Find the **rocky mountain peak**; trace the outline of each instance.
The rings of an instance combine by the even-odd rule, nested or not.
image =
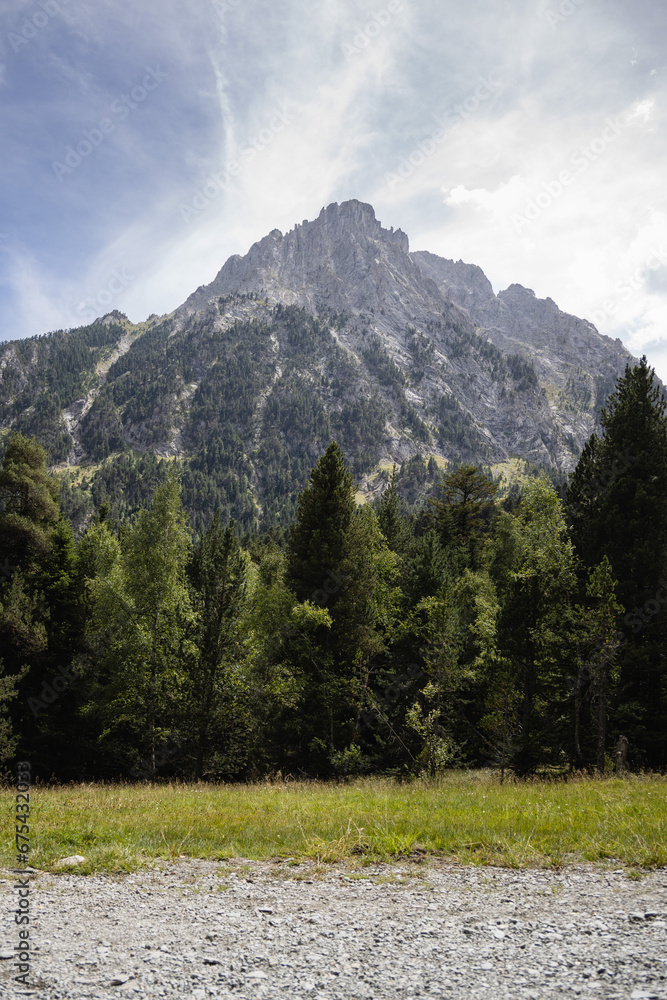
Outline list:
[[[232,293],[265,293],[271,301],[314,307],[317,301],[326,301],[332,308],[356,311],[369,304],[374,297],[373,286],[378,284],[380,271],[388,269],[394,273],[407,270],[413,282],[424,283],[421,275],[410,259],[408,236],[400,230],[385,229],[378,220],[371,204],[350,200],[341,204],[333,203],[323,209],[314,221],[305,220],[284,234],[276,228],[252,246],[244,258],[236,255],[228,260],[210,285],[199,287],[182,307],[188,313],[200,309],[213,298]]]
[[[317,227],[324,231],[331,240],[344,236],[348,238],[364,238],[392,244],[404,253],[409,253],[409,241],[407,235],[401,230],[385,229],[377,219],[373,207],[369,204],[353,199],[340,204],[334,203],[322,209],[317,220],[310,223],[304,221],[304,226]]]

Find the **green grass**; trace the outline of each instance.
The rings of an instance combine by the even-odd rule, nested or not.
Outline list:
[[[562,782],[498,783],[497,774],[482,772],[448,772],[442,778],[401,783],[383,778],[361,779],[345,784],[321,783],[196,784],[35,786],[31,792],[31,865],[49,871],[60,858],[79,853],[88,860],[76,870],[84,873],[126,871],[180,856],[213,859],[313,859],[321,864],[349,859],[361,864],[436,855],[466,863],[512,867],[558,867],[572,862],[609,860],[637,871],[667,865],[667,778],[654,776],[631,776],[625,779],[578,779]],[[7,787],[0,792],[4,821],[0,864],[13,868],[13,790]]]

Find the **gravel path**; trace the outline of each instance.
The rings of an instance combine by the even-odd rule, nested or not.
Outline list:
[[[367,868],[280,864],[181,860],[163,869],[116,877],[37,874],[31,881],[34,996],[48,1000],[71,998],[197,998],[348,1000],[355,997],[385,1000],[414,997],[485,998],[492,1000],[580,996],[584,997],[667,1000],[667,869],[633,882],[624,872],[579,865],[560,872],[461,867],[434,861]],[[19,937],[11,915],[16,906],[15,875],[1,871],[0,902],[3,916],[0,943],[0,995],[14,997],[11,952]]]

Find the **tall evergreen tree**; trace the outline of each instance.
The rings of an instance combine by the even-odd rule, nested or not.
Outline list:
[[[614,578],[618,581],[617,597],[625,612],[620,661],[621,677],[614,711],[615,727],[630,739],[629,755],[635,766],[667,767],[667,676],[666,663],[667,615],[656,600],[667,565],[667,402],[644,356],[634,368],[628,365],[601,414],[602,436],[589,442],[572,477],[567,497],[574,543],[585,567],[590,570],[607,555]],[[644,614],[647,607],[656,613]]]
[[[30,754],[38,774],[41,765],[49,766],[49,776],[57,765],[51,752],[46,763],[36,752],[37,721],[28,709],[28,696],[39,693],[49,661],[61,655],[58,642],[59,633],[68,631],[71,611],[65,594],[62,598],[50,586],[50,564],[57,561],[55,539],[71,538],[71,531],[59,518],[59,488],[56,478],[48,473],[46,452],[35,440],[14,433],[7,444],[0,473],[0,560],[3,564],[0,580],[0,646],[7,676],[2,680],[8,692],[21,680],[23,697],[6,699],[13,701],[5,728],[19,734],[21,751]]]
[[[433,520],[444,545],[453,544],[457,547],[464,565],[474,569],[478,567],[481,553],[481,541],[489,526],[495,507],[494,500],[498,486],[473,465],[467,464],[445,475],[437,496],[430,502],[433,508]]]
[[[332,611],[341,598],[342,588],[354,565],[354,555],[351,549],[353,523],[356,511],[354,480],[346,465],[340,446],[334,440],[311,472],[309,483],[299,496],[296,522],[291,531],[288,545],[286,580],[300,602],[310,600],[324,592],[328,609]]]
[[[309,602],[326,608],[332,619],[331,628],[322,629],[322,668],[313,679],[320,711],[325,717],[316,724],[326,733],[330,756],[338,744],[354,732],[359,707],[358,668],[360,662],[382,648],[375,629],[376,612],[373,601],[376,573],[374,561],[371,524],[356,506],[354,481],[346,466],[340,446],[333,441],[311,473],[309,483],[299,497],[296,522],[291,532],[287,551],[286,582],[300,602]]]
[[[60,488],[56,478],[48,473],[46,451],[35,441],[20,434],[14,434],[10,439],[5,452],[0,473],[0,557],[4,563],[27,570],[35,557],[49,551],[52,530],[59,517],[58,497]]]
[[[573,547],[567,536],[566,523],[561,501],[545,477],[532,477],[526,484],[517,516],[503,514],[500,520],[507,522],[500,541],[506,554],[502,560],[490,559],[500,572],[495,581],[502,607],[498,623],[498,664],[512,665],[520,698],[518,714],[520,730],[516,739],[515,767],[519,773],[530,774],[540,763],[559,760],[564,738],[564,720],[556,712],[562,694],[569,662],[574,656],[572,629],[572,601],[576,587],[575,566]],[[513,566],[509,570],[504,559],[512,553]],[[508,545],[508,530],[514,534],[513,545]]]
[[[390,549],[402,555],[409,538],[409,532],[401,498],[398,492],[396,482],[397,477],[396,466],[394,464],[388,486],[377,503],[376,511],[379,526],[385,538]]]

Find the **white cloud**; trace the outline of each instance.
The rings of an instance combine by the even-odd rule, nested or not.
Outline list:
[[[276,226],[284,230],[333,201],[355,196],[373,203],[382,221],[407,230],[412,246],[481,264],[496,289],[518,281],[579,315],[602,314],[605,302],[620,299],[599,327],[629,340],[634,350],[661,341],[666,293],[657,270],[628,295],[614,290],[644,262],[654,242],[665,239],[664,33],[667,16],[653,7],[640,19],[620,5],[581,4],[571,16],[551,28],[545,14],[554,4],[521,1],[501,9],[491,0],[480,0],[473,11],[430,0],[390,9],[389,0],[285,0],[279,5],[229,0],[222,18],[211,1],[184,7],[178,0],[101,0],[94,5],[72,5],[15,58],[6,60],[0,127],[10,139],[0,170],[0,227],[17,251],[0,287],[0,317],[9,333],[35,333],[75,321],[80,303],[102,294],[122,266],[134,275],[112,303],[137,319],[175,307],[198,285],[211,279],[230,254],[241,252]],[[169,79],[67,182],[57,186],[49,163],[122,92],[151,60],[169,70]],[[178,208],[235,159],[243,169],[186,225]],[[436,131],[444,115],[446,136],[392,187],[386,178]],[[251,158],[242,151],[283,106],[295,117]],[[476,106],[474,98],[482,79],[499,81]]]

